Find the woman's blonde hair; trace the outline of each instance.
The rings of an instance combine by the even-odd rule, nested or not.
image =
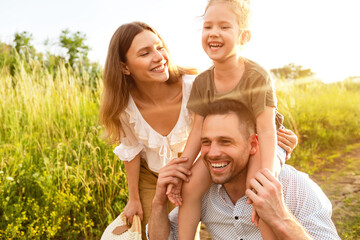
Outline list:
[[[239,27],[241,29],[249,29],[250,25],[251,12],[250,5],[250,0],[209,0],[207,6],[206,6],[204,15],[209,7],[214,4],[217,3],[224,3],[230,6],[230,9],[233,11],[237,18]]]
[[[123,24],[116,30],[110,42],[106,61],[104,69],[103,80],[104,85],[99,117],[99,123],[105,126],[106,132],[106,136],[110,141],[111,143],[120,142],[121,135],[123,132],[123,127],[120,121],[120,116],[128,104],[130,91],[134,82],[131,76],[124,74],[122,70],[122,64],[127,62],[126,55],[136,35],[146,30],[155,34],[162,42],[165,49],[169,53],[168,49],[163,40],[155,30],[147,24],[140,22],[133,22],[131,23]],[[169,78],[166,83],[170,84],[178,81],[183,74],[198,74],[197,70],[188,68],[184,68],[174,65],[169,54],[168,60]]]

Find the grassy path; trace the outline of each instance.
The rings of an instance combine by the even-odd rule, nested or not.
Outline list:
[[[318,183],[331,201],[333,205],[333,220],[336,226],[341,239],[346,240],[360,239],[360,142],[359,142],[352,145],[350,145],[343,151],[344,153],[335,155],[329,157],[330,161],[322,171],[314,174],[311,178]]]

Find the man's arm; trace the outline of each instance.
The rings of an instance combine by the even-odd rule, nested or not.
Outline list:
[[[253,190],[247,189],[246,194],[252,201],[260,218],[270,226],[278,239],[312,239],[305,229],[289,211],[284,202],[281,183],[274,177],[268,169],[262,169],[257,172],[254,178],[250,181],[250,185]]]
[[[148,234],[150,240],[167,240],[169,236],[170,232],[170,223],[168,217],[168,210],[167,205],[168,201],[166,191],[168,184],[173,183],[177,180],[174,178],[179,178],[184,181],[189,182],[188,176],[192,173],[187,169],[179,164],[185,162],[189,159],[185,158],[178,158],[171,161],[159,171],[158,182],[157,180],[156,192],[152,204],[152,209],[148,224]]]
[[[170,223],[168,217],[168,212],[167,203],[163,204],[162,202],[157,200],[156,201],[155,197],[152,203],[152,208],[151,213],[148,224],[148,235],[150,240],[155,239],[163,240],[167,240],[170,234]]]

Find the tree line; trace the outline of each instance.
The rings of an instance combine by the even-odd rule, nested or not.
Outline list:
[[[81,73],[85,70],[90,76],[91,81],[94,86],[96,85],[95,80],[100,78],[102,74],[102,70],[99,63],[93,62],[88,58],[88,54],[91,49],[86,43],[87,38],[85,34],[79,31],[71,32],[67,29],[61,31],[61,33],[57,42],[58,46],[66,50],[66,55],[64,56],[53,54],[48,51],[46,53],[42,53],[36,50],[32,43],[33,38],[31,33],[26,31],[20,32],[15,32],[13,40],[13,44],[7,44],[0,42],[0,70],[4,67],[8,67],[11,75],[13,76],[19,64],[19,60],[23,58],[27,63],[31,60],[36,60],[41,62],[44,69],[55,75],[55,70],[61,62],[67,67],[75,71],[77,70]],[[309,69],[303,69],[303,67],[294,63],[290,63],[279,68],[274,68],[269,71],[278,79],[285,80],[293,80],[301,78],[313,76],[315,74]],[[49,40],[45,40],[44,45],[49,45]],[[26,70],[31,71],[31,66],[28,66]]]
[[[85,73],[89,74],[90,81],[93,87],[96,87],[96,80],[101,78],[102,72],[100,64],[96,62],[92,62],[88,57],[89,50],[92,49],[86,44],[87,39],[86,35],[79,31],[71,32],[67,29],[61,31],[58,41],[55,44],[65,50],[66,54],[64,55],[53,54],[49,50],[44,53],[36,50],[33,44],[33,38],[32,34],[26,31],[15,33],[11,44],[0,42],[0,70],[7,69],[12,76],[14,76],[20,66],[24,67],[26,71],[33,71],[31,61],[36,61],[41,63],[42,68],[51,74],[56,75],[56,69],[63,63],[69,71],[75,71],[81,74]],[[49,46],[49,39],[44,42],[44,46]]]

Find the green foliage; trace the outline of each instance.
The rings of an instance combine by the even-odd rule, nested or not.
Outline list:
[[[290,163],[311,174],[321,169],[324,164],[328,163],[321,159],[321,153],[330,151],[339,148],[360,138],[360,96],[359,92],[360,82],[352,80],[330,84],[325,84],[313,79],[307,79],[306,83],[299,80],[293,83],[285,82],[278,82],[277,88],[278,90],[277,94],[279,101],[278,106],[279,110],[285,117],[285,126],[295,131],[299,139],[299,144],[292,156]],[[326,160],[331,162],[331,159]]]
[[[67,57],[65,57],[54,55],[48,52],[44,55],[36,50],[31,43],[33,35],[25,31],[21,33],[15,33],[13,42],[14,46],[6,44],[0,42],[0,69],[6,69],[13,76],[18,72],[23,70],[30,74],[33,71],[38,71],[38,69],[33,69],[34,66],[42,68],[51,75],[54,80],[57,76],[59,66],[63,64],[70,66],[69,71],[73,71],[79,78],[83,80],[82,84],[90,86],[93,91],[97,91],[97,79],[101,78],[102,74],[102,70],[99,64],[95,62],[91,62],[87,56],[88,52],[90,48],[85,44],[86,38],[85,34],[79,32],[71,33],[67,30],[64,30],[60,36],[59,44],[63,47],[67,49]],[[49,43],[49,39],[43,44],[48,45]],[[15,84],[16,80],[12,78],[12,82]],[[82,76],[85,72],[86,76]],[[34,60],[37,63],[34,65]]]
[[[93,65],[94,74],[81,67],[72,68],[66,65],[64,59],[54,57],[48,65],[42,60],[27,59],[13,51],[9,45],[0,44],[0,54],[0,137],[0,239],[98,239],[106,226],[122,211],[127,199],[127,185],[123,165],[112,153],[113,147],[106,144],[100,137],[102,133],[97,122],[101,89],[101,70],[98,65]],[[360,85],[359,78],[349,78],[345,82],[326,85],[313,79],[299,80],[292,82],[278,82],[279,111],[285,115],[285,126],[295,131],[301,140],[289,163],[309,173],[314,173],[327,163],[322,160],[321,152],[327,152],[360,138]],[[352,225],[346,223],[343,229],[350,231],[341,235],[346,239],[359,237],[358,220]],[[9,66],[10,61],[15,61],[13,73]]]
[[[67,49],[67,53],[68,61],[69,65],[74,68],[76,63],[80,61],[85,62],[89,61],[87,55],[90,48],[85,44],[86,39],[86,35],[78,31],[74,33],[71,34],[69,30],[67,29],[63,30],[60,36],[60,46]]]
[[[350,222],[346,219],[338,223],[339,227],[344,230],[343,231],[341,235],[342,239],[345,240],[359,239],[360,235],[360,213],[356,218],[356,219]],[[359,210],[358,208],[357,210]]]
[[[0,68],[3,68],[5,66],[10,66],[12,61],[12,46],[7,44],[3,43],[0,42]]]
[[[280,68],[275,68],[270,70],[270,72],[274,74],[278,79],[288,79],[293,80],[302,78],[309,77],[313,76],[315,74],[310,70],[312,69],[302,69],[302,66],[300,65],[295,65],[294,63],[290,63],[290,64],[284,66]]]
[[[25,71],[26,61],[20,61],[15,73],[12,77],[7,68],[0,69],[0,125],[0,239],[84,239],[98,238],[103,230],[123,208],[127,198],[126,181],[122,163],[112,154],[112,147],[108,146],[100,137],[101,130],[97,123],[100,90],[101,86],[98,78],[96,92],[87,83],[91,77],[85,72],[80,74],[67,67],[62,63],[57,67],[55,77],[47,71],[42,68],[42,63],[38,61],[31,61],[32,72]]]
[[[15,50],[19,53],[26,53],[30,52],[31,53],[35,53],[35,48],[31,45],[32,35],[32,34],[25,31],[21,33],[16,32],[14,36]]]

